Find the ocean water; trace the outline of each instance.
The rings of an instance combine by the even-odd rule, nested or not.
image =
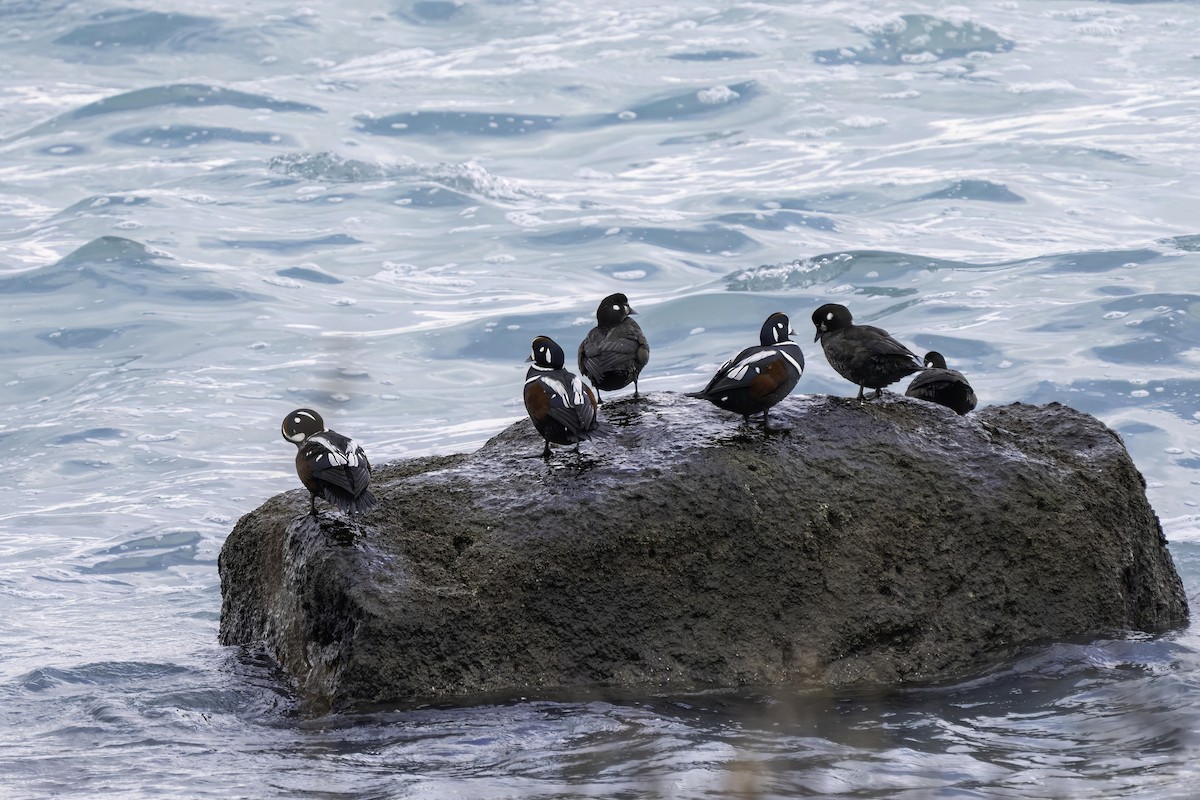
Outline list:
[[[1200,637],[1196,629],[1045,645],[956,684],[869,692],[724,691],[686,695],[529,697],[461,707],[310,717],[261,653],[218,646],[217,553],[237,517],[297,483],[278,420],[304,404],[365,444],[374,462],[474,448],[524,413],[519,396],[530,338],[546,332],[572,350],[605,293],[626,291],[653,346],[642,390],[694,390],[777,309],[790,313],[809,362],[798,392],[851,394],[811,343],[810,311],[836,301],[919,350],[937,349],[970,378],[983,404],[1060,401],[1095,414],[1120,432],[1144,475],[1190,597],[1200,588],[1200,3],[1080,0],[645,3],[626,0],[368,0],[346,3],[0,0],[0,544],[0,797],[228,798],[1194,797],[1200,746]]]

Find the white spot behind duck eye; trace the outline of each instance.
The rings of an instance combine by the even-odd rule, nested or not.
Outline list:
[[[826,316],[827,321],[831,321],[834,319],[834,315],[832,312],[828,312]]]
[[[622,310],[622,307],[619,305],[613,305],[612,308],[613,310],[618,311]]]

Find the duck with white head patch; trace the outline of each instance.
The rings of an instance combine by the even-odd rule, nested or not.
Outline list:
[[[875,399],[881,396],[882,388],[898,381],[908,375],[925,369],[913,353],[884,330],[874,326],[853,324],[852,314],[844,305],[826,303],[811,315],[816,331],[814,341],[820,341],[828,363],[839,374],[859,387],[857,399],[863,404],[865,387],[875,389]]]
[[[638,378],[649,359],[649,345],[640,325],[630,316],[637,313],[631,306],[625,294],[617,293],[604,297],[597,309],[597,326],[591,329],[579,346],[578,359],[580,373],[587,378],[595,389],[598,403],[601,390],[610,391],[621,389],[632,383],[634,387],[634,399],[639,398]]]
[[[376,507],[376,500],[368,489],[371,473],[371,466],[363,449],[353,440],[334,431],[325,429],[323,420],[317,411],[304,408],[290,412],[283,420],[281,428],[283,437],[297,446],[298,450],[295,461],[298,477],[310,493],[310,512],[314,517],[318,516],[315,503],[317,496],[321,497],[347,514],[363,513]]]
[[[541,457],[549,460],[551,453],[550,444],[576,444],[605,431],[597,416],[597,403],[594,395],[578,376],[565,369],[565,354],[561,347],[549,337],[539,336],[532,341],[532,352],[527,361],[533,363],[527,371],[523,394],[525,406],[536,429],[546,442]]]
[[[793,333],[788,316],[777,312],[767,318],[760,331],[760,345],[744,349],[720,367],[704,389],[685,395],[707,400],[721,408],[742,415],[745,423],[749,425],[750,416],[761,412],[763,416],[763,431],[772,432],[768,423],[769,410],[793,390],[803,373],[804,359],[801,348],[789,338]]]

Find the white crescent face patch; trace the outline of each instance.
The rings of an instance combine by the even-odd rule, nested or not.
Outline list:
[[[292,417],[290,421],[294,427],[299,427],[306,421],[316,422],[317,417],[313,414],[304,410],[298,410]],[[301,430],[289,435],[284,431],[284,438],[295,443],[300,443],[304,441],[306,436]]]

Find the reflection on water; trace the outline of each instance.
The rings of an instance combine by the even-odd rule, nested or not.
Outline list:
[[[605,694],[507,701],[306,718],[294,714],[268,663],[249,654],[219,665],[239,678],[236,690],[211,685],[212,675],[165,663],[131,661],[94,663],[71,669],[38,669],[5,686],[9,698],[39,696],[62,716],[82,715],[69,729],[44,730],[52,739],[107,741],[84,768],[65,750],[48,756],[63,769],[56,774],[27,760],[6,762],[6,774],[45,791],[65,788],[68,775],[74,790],[146,791],[155,776],[139,768],[112,771],[122,760],[135,765],[165,745],[177,752],[175,768],[156,772],[161,792],[169,796],[203,773],[199,796],[219,795],[219,786],[248,786],[221,764],[237,748],[252,769],[276,765],[261,783],[269,797],[311,789],[368,797],[403,795],[561,797],[568,787],[591,787],[607,796],[654,796],[787,798],[800,796],[917,797],[945,794],[1080,796],[1098,790],[1111,795],[1161,792],[1165,771],[1191,774],[1190,755],[1196,745],[1195,684],[1179,672],[1195,668],[1193,650],[1182,645],[1132,640],[1050,647],[973,681],[945,686],[881,692],[711,691],[677,696]],[[235,732],[236,741],[196,747],[195,739],[219,730]]]

